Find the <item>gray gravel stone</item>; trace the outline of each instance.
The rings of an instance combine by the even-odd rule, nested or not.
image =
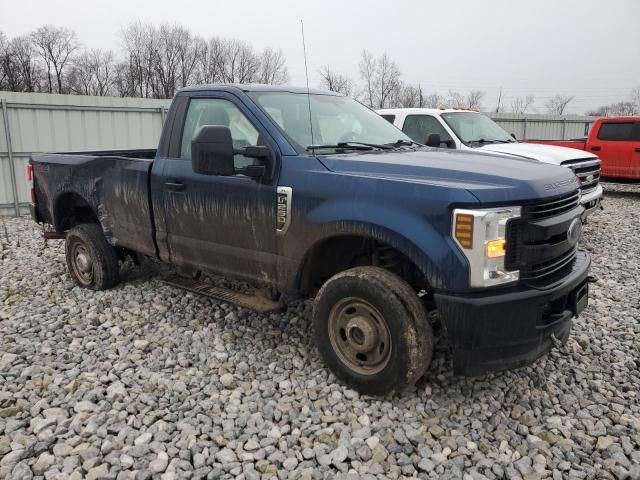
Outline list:
[[[31,469],[26,461],[21,461],[16,464],[11,471],[10,479],[21,480],[28,480],[32,479],[34,475]]]
[[[465,380],[452,375],[451,358],[446,342],[439,335],[429,373],[413,387],[385,398],[362,396],[339,384],[320,361],[309,338],[311,302],[295,301],[285,311],[262,315],[175,289],[157,281],[162,269],[152,263],[139,269],[128,261],[122,264],[123,285],[105,292],[93,292],[74,287],[66,272],[62,242],[50,240],[45,247],[37,227],[26,219],[5,219],[8,237],[0,236],[0,372],[14,375],[0,380],[0,478],[29,478],[29,472],[47,480],[94,478],[150,478],[166,480],[185,478],[303,478],[314,480],[339,478],[502,479],[566,478],[605,479],[640,478],[640,405],[638,401],[640,333],[640,261],[636,234],[640,223],[640,186],[615,187],[637,193],[608,193],[604,211],[589,217],[582,246],[593,253],[592,271],[600,280],[590,286],[590,305],[575,323],[568,341],[526,368]],[[228,279],[211,277],[215,284],[246,288]]]

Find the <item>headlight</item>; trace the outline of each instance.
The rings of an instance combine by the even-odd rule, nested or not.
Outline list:
[[[485,287],[504,284],[519,280],[519,271],[507,271],[505,267],[505,257],[507,245],[506,234],[506,227],[508,220],[521,217],[521,207],[502,207],[498,208],[477,210],[465,209],[455,209],[453,215],[452,236],[460,249],[469,261],[470,269],[470,287]]]

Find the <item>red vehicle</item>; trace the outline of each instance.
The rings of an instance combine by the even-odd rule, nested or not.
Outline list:
[[[599,119],[594,123],[586,139],[563,141],[527,140],[531,143],[547,144],[568,147],[592,152],[598,155],[602,163],[601,176],[611,178],[640,180],[640,117],[609,117]]]

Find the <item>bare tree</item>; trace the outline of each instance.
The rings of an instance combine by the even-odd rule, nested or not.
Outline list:
[[[402,85],[401,78],[401,73],[397,65],[385,51],[377,60],[368,51],[363,50],[361,57],[361,61],[359,65],[360,75],[365,84],[363,94],[363,99],[371,108],[384,108],[390,105],[393,99],[397,98],[400,89]]]
[[[330,70],[329,65],[324,65],[319,71],[321,78],[321,88],[322,88],[349,96],[353,93],[353,83],[351,79],[345,75],[339,74]]]
[[[457,91],[449,90],[448,97],[446,101],[446,105],[450,108],[459,108],[463,107],[465,103],[465,99],[463,95]]]
[[[631,90],[630,97],[631,102],[635,103],[639,111],[640,109],[640,85]]]
[[[518,97],[514,98],[511,104],[511,111],[514,113],[522,114],[526,113],[529,108],[534,104],[535,98],[533,95],[528,95],[524,97]]]
[[[94,49],[90,50],[86,50],[76,57],[75,61],[70,73],[70,85],[71,91],[78,94],[87,95],[106,96],[112,93],[114,85],[116,81],[116,65],[114,55],[112,51],[106,51],[99,49]]]
[[[0,31],[0,90],[8,89],[6,85],[7,74],[10,67],[10,56],[8,46],[9,44],[6,36],[4,32]]]
[[[122,61],[114,65],[114,75],[113,90],[115,95],[122,97],[135,97],[140,96],[138,88],[138,79],[136,75],[136,71],[133,69],[128,61]]]
[[[600,117],[621,116],[631,116],[640,114],[640,107],[635,103],[631,101],[625,101],[599,107],[598,109],[587,112],[587,115]]]
[[[45,25],[30,34],[35,48],[45,65],[45,72],[47,76],[49,93],[53,93],[52,68],[56,79],[58,93],[64,93],[63,86],[63,77],[65,69],[68,65],[71,55],[80,47],[75,32],[65,27],[57,27],[49,25]]]
[[[567,106],[574,98],[574,96],[569,96],[558,94],[548,100],[545,105],[549,114],[563,115],[565,111]]]
[[[258,83],[278,85],[288,82],[289,78],[288,70],[286,66],[286,61],[283,53],[281,49],[275,50],[271,48],[265,48],[259,58],[259,62]]]
[[[384,108],[388,106],[390,100],[396,95],[398,90],[401,86],[401,73],[395,62],[385,52],[378,60],[377,76],[378,76],[377,86],[378,92],[378,108]]]
[[[222,78],[225,83],[251,83],[256,81],[260,67],[259,57],[251,46],[247,43],[237,39],[225,39],[223,42],[223,51]]]
[[[364,82],[364,86],[363,99],[368,106],[372,108],[375,106],[376,85],[377,79],[377,63],[373,56],[370,52],[363,50],[361,56],[361,60],[359,66],[359,72],[361,77]]]
[[[152,24],[137,21],[129,24],[121,30],[121,44],[123,56],[118,58],[112,51],[88,50],[78,53],[79,43],[74,32],[68,29],[45,25],[25,37],[17,37],[11,41],[0,31],[0,87],[18,91],[70,92],[89,95],[110,95],[169,98],[180,88],[193,83],[252,83],[283,84],[290,79],[283,50],[268,48],[258,52],[252,45],[237,39],[212,37],[209,41],[193,35],[187,28],[173,24],[162,24],[157,27]]]
[[[202,83],[209,84],[223,81],[224,59],[224,44],[223,39],[216,37],[212,37],[201,46],[198,57],[197,57],[195,74],[197,83]]]
[[[158,55],[157,48],[157,32],[154,26],[137,21],[131,23],[124,28],[121,33],[123,48],[126,55],[129,72],[126,76],[129,82],[131,82],[138,97],[150,97],[154,95],[154,79],[156,60]],[[122,63],[119,68],[120,73],[119,77],[122,78]],[[124,85],[119,80],[119,84]]]
[[[406,108],[420,108],[425,107],[425,98],[421,86],[418,84],[417,86],[407,85],[402,85],[397,91],[393,103],[393,107]]]
[[[466,102],[466,106],[470,109],[481,109],[482,105],[482,100],[485,96],[485,92],[478,90],[472,90],[467,96]]]
[[[31,40],[28,36],[21,36],[13,38],[9,46],[13,55],[15,64],[19,71],[22,82],[22,90],[28,92],[33,92],[40,89],[40,85],[42,77],[42,69],[37,63],[35,56],[34,46]]]
[[[433,93],[424,97],[424,108],[438,108],[444,105],[445,100],[442,96],[437,93]]]
[[[197,53],[193,47],[191,35],[185,28],[177,25],[162,24],[156,32],[156,54],[153,62],[155,77],[157,81],[155,86],[156,96],[163,98],[171,98],[179,87],[186,85],[195,66]]]

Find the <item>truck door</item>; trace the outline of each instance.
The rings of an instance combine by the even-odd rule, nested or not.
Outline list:
[[[640,179],[640,121],[636,121],[632,130],[631,138],[633,151],[632,150],[631,173],[632,178],[636,179]]]
[[[634,152],[633,142],[630,140],[634,122],[630,121],[607,120],[602,122],[596,134],[587,146],[587,150],[592,152],[599,156],[602,162],[602,176],[606,177],[627,178],[633,177],[633,170],[632,163]]]
[[[161,257],[175,265],[236,276],[248,280],[275,280],[276,266],[276,226],[277,178],[265,179],[254,179],[240,174],[231,176],[211,176],[194,173],[191,163],[191,137],[201,125],[229,125],[235,148],[259,145],[267,145],[276,150],[248,109],[229,94],[221,92],[219,96],[193,97],[189,99],[184,116],[184,125],[168,158],[155,160],[163,164],[154,166],[160,177],[152,181],[162,192],[161,218],[157,220],[157,242]],[[235,155],[236,168],[240,168],[257,160]]]

